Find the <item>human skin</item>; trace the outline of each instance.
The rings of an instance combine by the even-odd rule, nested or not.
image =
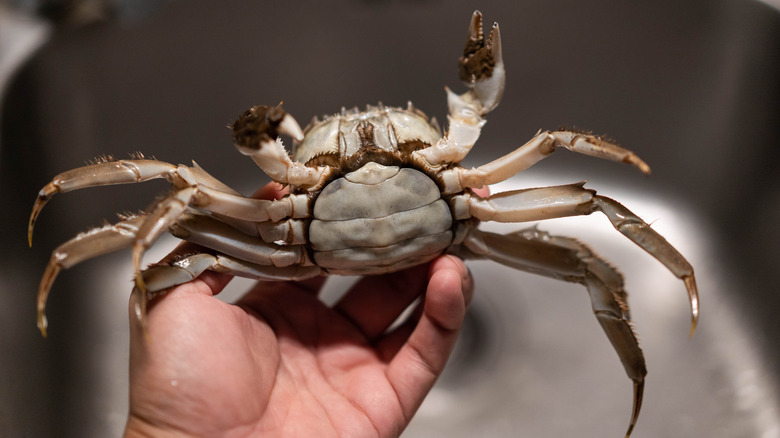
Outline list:
[[[130,366],[130,406],[125,436],[184,437],[315,436],[394,437],[403,431],[444,368],[462,324],[474,287],[470,276],[461,259],[446,254],[427,264],[394,273],[362,278],[331,308],[317,298],[325,277],[298,282],[260,282],[234,305],[215,298],[232,277],[208,271],[195,280],[177,287],[150,302],[148,337],[136,322],[131,323]],[[422,296],[421,304],[407,321],[388,333],[388,328],[407,307]],[[268,185],[255,195],[263,199],[277,198],[283,194],[277,185]],[[176,253],[193,249],[186,242]]]

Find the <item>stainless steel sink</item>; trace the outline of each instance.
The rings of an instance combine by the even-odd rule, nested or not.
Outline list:
[[[131,2],[107,2],[120,7],[100,21],[81,14],[81,20],[37,21],[47,42],[10,77],[1,77],[0,205],[4,205],[0,281],[0,436],[108,436],[121,434],[127,409],[127,305],[130,271],[127,252],[93,260],[60,275],[49,302],[50,337],[43,341],[35,328],[35,290],[51,250],[69,237],[122,211],[144,208],[167,186],[163,182],[62,194],[47,205],[36,230],[33,249],[27,248],[25,226],[35,195],[51,176],[104,153],[122,156],[138,150],[169,162],[192,161],[246,194],[268,181],[252,163],[233,149],[225,126],[249,105],[280,102],[301,121],[348,106],[378,102],[402,106],[408,101],[442,120],[447,110],[442,86],[459,87],[455,66],[473,5],[466,2],[353,2],[301,5],[193,1],[148,2],[145,15],[126,13]],[[780,147],[780,14],[768,4],[740,0],[634,3],[598,1],[479,3],[487,21],[500,21],[508,74],[507,92],[466,164],[477,165],[510,152],[539,130],[572,125],[608,134],[643,157],[655,171],[650,179],[625,166],[561,152],[496,189],[588,181],[588,186],[619,200],[648,220],[689,258],[696,270],[702,298],[702,321],[694,336],[688,339],[688,307],[683,284],[597,216],[544,222],[542,229],[581,238],[625,273],[635,322],[649,366],[644,408],[633,436],[780,438],[780,292],[773,274],[780,245]],[[471,265],[479,287],[461,340],[446,371],[405,434],[409,437],[504,436],[622,436],[630,416],[631,384],[593,316],[584,289],[481,262]],[[174,242],[168,239],[149,253],[148,262],[162,256]],[[231,301],[248,286],[244,281],[232,285],[223,298]],[[0,40],[0,60],[12,45]],[[503,231],[527,226],[486,225]]]

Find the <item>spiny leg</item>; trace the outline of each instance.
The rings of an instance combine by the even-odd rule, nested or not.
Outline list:
[[[263,237],[264,242],[284,241],[295,245],[305,243],[303,222],[291,219],[269,222],[269,212],[274,215],[289,214],[308,215],[305,207],[296,204],[308,203],[307,196],[287,196],[279,200],[260,200],[247,198],[196,185],[173,192],[166,198],[158,202],[140,227],[133,243],[133,265],[135,274],[136,286],[143,290],[144,286],[140,273],[143,254],[166,230],[181,230],[176,237],[187,238],[193,231],[183,229],[187,223],[201,224],[198,232],[216,236],[218,230],[222,230],[227,240],[239,241],[257,236]],[[190,207],[208,208],[209,213],[221,216],[221,221],[191,212]],[[250,219],[265,220],[265,222],[246,221],[248,215]],[[252,211],[251,207],[259,210]],[[179,220],[182,224],[176,225]]]
[[[134,287],[132,294],[135,317],[144,331],[148,336],[147,308],[149,299],[173,287],[192,281],[207,270],[248,278],[271,281],[298,281],[322,275],[321,269],[315,266],[307,266],[293,265],[281,267],[253,263],[223,254],[208,252],[198,252],[182,255],[167,263],[156,264],[141,272],[145,288]]]
[[[232,227],[210,216],[188,212],[177,219],[175,223],[170,225],[169,230],[174,236],[220,252],[228,255],[254,264],[266,266],[285,267],[297,265],[312,265],[304,246],[295,244],[281,245],[265,241],[260,233],[253,235],[247,234]]]
[[[446,137],[430,147],[414,152],[412,156],[424,165],[435,166],[462,161],[476,142],[485,123],[483,116],[494,109],[499,103],[503,94],[505,81],[505,73],[501,50],[501,40],[498,24],[494,23],[487,40],[484,38],[482,16],[479,11],[475,11],[472,16],[468,31],[468,36],[463,55],[459,59],[459,78],[470,88],[465,94],[458,95],[447,89],[449,127]]]
[[[539,133],[525,144],[514,151],[496,160],[476,168],[466,169],[459,166],[442,172],[440,177],[444,186],[443,192],[447,194],[457,193],[467,188],[477,188],[503,181],[525,170],[550,155],[560,147],[582,154],[633,165],[645,174],[650,174],[650,167],[633,152],[595,136],[571,131],[545,131]]]
[[[133,261],[135,269],[136,288],[142,291],[147,289],[144,278],[140,273],[140,265],[144,251],[166,230],[178,237],[230,254],[237,259],[246,259],[251,265],[268,266],[266,276],[272,275],[270,271],[277,269],[282,273],[289,271],[293,266],[302,265],[312,266],[305,251],[301,245],[279,245],[263,242],[260,231],[255,230],[253,235],[245,234],[212,217],[188,212],[182,212],[182,204],[162,201],[151,214],[130,217],[112,225],[108,225],[82,233],[61,245],[54,251],[39,286],[38,303],[38,325],[43,335],[46,335],[47,321],[45,315],[45,306],[51,287],[61,269],[67,269],[85,260],[127,247],[133,247]],[[194,188],[190,188],[174,193],[169,200],[176,200],[176,195],[185,195]]]
[[[285,267],[293,265],[312,265],[301,243],[305,243],[303,222],[291,219],[273,223],[244,223],[243,229],[236,229],[223,221],[210,216],[187,210],[187,200],[196,188],[188,188],[174,193],[155,208],[140,227],[133,243],[133,260],[135,284],[139,290],[146,291],[146,286],[140,270],[143,254],[166,229],[176,237],[258,264]],[[280,241],[285,241],[286,245],[276,245]]]
[[[50,182],[40,190],[32,210],[28,226],[28,243],[32,245],[32,233],[37,218],[45,204],[54,194],[89,187],[118,184],[135,183],[157,178],[166,178],[176,171],[176,165],[155,160],[119,160],[102,162],[70,170],[59,174]]]
[[[190,205],[197,208],[203,209],[220,216],[246,222],[276,222],[286,218],[304,218],[309,217],[309,208],[310,200],[308,194],[288,194],[279,199],[270,200],[250,198],[205,186],[197,186],[197,190],[194,194]]]
[[[292,160],[279,139],[280,134],[288,135],[298,141],[303,140],[303,133],[297,122],[279,106],[271,107],[259,105],[251,108],[244,112],[230,127],[233,131],[233,142],[240,153],[251,157],[260,168],[276,182],[314,189],[322,188],[330,172],[329,166],[307,166]]]
[[[606,262],[596,255],[586,246],[571,238],[553,236],[535,229],[503,235],[472,229],[463,242],[468,251],[462,255],[469,257],[486,258],[514,268],[563,280],[583,284],[587,288],[594,313],[618,355],[629,378],[633,381],[634,394],[631,418],[626,437],[630,435],[635,425],[641,408],[646,370],[644,357],[630,322],[629,309],[621,275]]]
[[[589,207],[591,209],[584,214],[599,211],[606,215],[615,228],[661,262],[676,276],[684,281],[689,297],[692,321],[690,333],[692,337],[698,322],[699,306],[698,292],[692,266],[687,261],[684,257],[659,234],[640,218],[620,203],[610,198],[596,195]]]
[[[131,159],[127,160],[113,160],[103,161],[64,172],[54,177],[55,178],[40,190],[32,211],[28,227],[28,239],[31,245],[33,228],[37,218],[47,201],[56,193],[62,193],[84,188],[120,184],[138,183],[160,178],[165,178],[177,189],[193,186],[199,186],[204,194],[199,199],[205,198],[203,205],[210,205],[210,198],[217,200],[216,205],[237,203],[229,200],[241,196],[239,194],[209,174],[195,163],[190,167],[182,165],[176,165],[152,159]],[[220,196],[230,198],[226,201],[221,201]]]
[[[457,220],[472,217],[486,221],[490,220],[500,222],[521,222],[590,214],[597,211],[602,212],[610,221],[615,228],[659,261],[676,276],[684,281],[688,294],[691,310],[691,336],[698,322],[699,312],[698,293],[692,266],[667,240],[653,229],[639,217],[615,200],[597,195],[594,190],[585,189],[582,183],[569,185],[527,189],[499,193],[486,198],[468,192],[462,195],[452,197],[451,204]]]
[[[289,195],[277,200],[264,200],[245,198],[209,174],[195,163],[191,167],[144,159],[123,160],[105,161],[64,172],[58,175],[40,191],[32,212],[28,227],[28,238],[30,243],[35,222],[45,203],[56,193],[96,186],[142,182],[157,178],[165,178],[177,189],[165,199],[159,202],[151,214],[134,224],[139,227],[135,235],[133,257],[137,281],[143,252],[181,215],[190,207],[205,209],[234,226],[245,230],[251,224],[250,232],[255,235],[259,233],[255,222],[278,221],[286,217],[308,217],[308,195]],[[50,268],[45,276],[53,279],[52,274],[54,268]],[[83,239],[81,235],[69,243]]]
[[[139,228],[145,218],[144,216],[132,216],[117,223],[97,228],[81,233],[72,239],[64,243],[54,250],[40,282],[37,301],[38,321],[38,327],[45,338],[48,323],[45,314],[45,309],[48,296],[52,286],[57,276],[62,269],[67,269],[85,260],[123,248],[131,245],[135,238]]]

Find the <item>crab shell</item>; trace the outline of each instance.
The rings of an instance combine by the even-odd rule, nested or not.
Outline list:
[[[421,170],[411,167],[410,152],[436,143],[441,137],[438,127],[410,105],[408,109],[377,107],[369,107],[363,112],[354,109],[313,124],[306,129],[304,139],[295,145],[293,155],[295,161],[338,168],[340,174],[322,189],[316,197],[308,230],[308,237],[314,263],[331,274],[362,275],[390,272],[429,261],[444,252],[453,242],[455,221],[437,183]]]

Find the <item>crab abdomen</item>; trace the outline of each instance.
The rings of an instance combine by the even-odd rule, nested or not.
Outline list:
[[[440,189],[427,175],[415,169],[369,163],[359,169],[333,181],[323,188],[316,201],[313,210],[313,218],[309,227],[309,237],[315,263],[332,274],[351,275],[367,275],[388,272],[426,262],[443,253],[452,242],[452,217],[448,204],[441,197]]]

